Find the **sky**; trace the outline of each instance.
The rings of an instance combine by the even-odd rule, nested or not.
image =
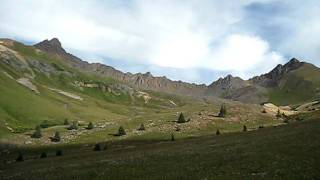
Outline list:
[[[245,79],[268,72],[278,64],[285,63],[293,57],[320,66],[320,0],[314,0],[219,0],[96,0],[1,0],[0,9],[0,38],[11,38],[29,44],[33,44],[42,40],[57,37],[67,51],[89,62],[99,62],[116,68],[125,72],[150,72],[156,76],[165,76],[171,79],[200,84],[209,84],[218,78],[231,74]]]

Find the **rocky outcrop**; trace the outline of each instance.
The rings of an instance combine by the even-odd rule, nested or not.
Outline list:
[[[236,90],[244,87],[249,86],[249,83],[242,79],[238,77],[234,77],[231,75],[229,75],[223,78],[220,78],[216,81],[209,85],[208,88],[207,94],[209,95],[222,96],[227,96],[230,94],[231,94]]]
[[[248,81],[242,79],[238,77],[233,77],[232,75],[228,75],[228,76],[219,79],[208,86],[208,91],[207,89],[206,95],[212,95],[218,97],[227,99],[231,99],[237,101],[245,102],[250,103],[257,103],[261,102],[266,101],[267,98],[265,97],[266,89],[262,87],[252,84]]]
[[[29,89],[37,94],[41,94],[40,93],[37,88],[38,87],[34,85],[30,80],[31,79],[25,78],[19,78],[21,79],[17,79],[17,82],[22,85]]]
[[[260,76],[257,76],[249,80],[251,83],[259,85],[263,87],[276,87],[279,85],[280,81],[283,77],[283,76],[292,71],[300,67],[305,64],[304,63],[295,58],[292,58],[289,62],[284,65],[279,64],[272,70],[268,73],[264,74]]]

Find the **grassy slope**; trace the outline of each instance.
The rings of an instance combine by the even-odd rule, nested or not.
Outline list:
[[[285,76],[281,83],[281,87],[279,88],[270,90],[270,94],[269,95],[270,101],[276,104],[281,105],[286,105],[300,103],[305,102],[316,99],[320,97],[320,69],[310,64],[306,63],[301,67]]]
[[[76,80],[87,80],[108,83],[114,82],[106,78],[102,78],[92,75],[80,72],[74,69],[71,69],[61,63],[59,60],[41,53],[37,53],[33,48],[25,46],[16,42],[12,48],[17,51],[21,55],[27,59],[35,59],[48,64],[54,63],[66,72],[76,75],[71,77],[62,73],[60,74],[47,76],[34,70],[36,76],[33,82],[39,89],[40,95],[34,93],[19,84],[14,80],[3,74],[2,70],[16,79],[24,76],[22,73],[3,63],[0,63],[0,85],[0,95],[1,99],[0,104],[0,137],[6,137],[11,134],[6,126],[10,127],[17,132],[23,132],[34,127],[46,119],[53,124],[61,124],[65,118],[71,120],[96,121],[107,118],[117,120],[115,119],[124,118],[128,115],[127,108],[130,98],[125,93],[117,96],[111,94],[103,93],[95,89],[87,89],[81,91],[70,84]],[[80,102],[56,93],[45,87],[47,86],[78,94],[83,97],[86,101]],[[143,102],[138,99],[135,103]]]
[[[220,136],[211,135],[195,138],[178,140],[174,142],[168,141],[169,136],[160,141],[124,141],[109,143],[107,151],[97,152],[92,151],[92,146],[85,146],[81,145],[51,148],[44,150],[40,148],[24,150],[26,161],[18,163],[14,161],[10,164],[0,166],[2,170],[0,177],[4,179],[23,179],[27,178],[34,179],[40,178],[45,179],[123,179],[234,179],[314,179],[320,176],[319,166],[320,162],[320,140],[318,135],[320,131],[320,111],[316,114],[308,115],[305,121],[292,123],[274,128],[265,128],[254,131],[225,134]],[[61,157],[54,157],[54,149],[64,149],[65,154]],[[50,154],[47,159],[39,159],[39,153],[46,151]],[[11,154],[4,156],[4,159],[14,159],[17,154],[13,149]]]
[[[5,126],[5,123],[17,132],[27,132],[39,124],[45,120],[60,126],[43,130],[45,136],[51,135],[56,131],[60,131],[63,137],[69,133],[65,131],[65,127],[61,125],[64,119],[67,118],[71,121],[76,120],[83,121],[85,124],[91,121],[95,123],[112,123],[107,129],[97,132],[93,132],[88,135],[80,137],[76,142],[92,142],[115,138],[108,134],[115,133],[118,127],[122,125],[126,128],[130,137],[135,135],[135,131],[142,122],[148,127],[148,131],[138,137],[141,139],[149,139],[153,137],[161,138],[175,130],[177,115],[178,112],[183,112],[195,122],[184,125],[186,130],[181,131],[181,136],[188,137],[192,135],[201,135],[210,133],[218,128],[224,132],[241,130],[243,124],[254,127],[261,125],[270,125],[279,121],[271,121],[272,117],[261,115],[259,107],[237,103],[228,103],[230,121],[216,120],[205,121],[200,119],[197,114],[202,110],[212,113],[218,113],[221,101],[216,101],[209,104],[187,98],[157,92],[147,91],[153,97],[147,105],[141,98],[131,99],[128,94],[124,93],[117,95],[110,93],[103,93],[99,89],[89,88],[85,88],[83,91],[71,85],[75,81],[81,80],[85,81],[109,84],[118,84],[117,82],[73,69],[63,64],[63,60],[38,52],[33,48],[16,43],[11,48],[27,59],[34,59],[47,64],[55,64],[62,73],[56,74],[51,74],[50,77],[34,69],[35,78],[33,82],[39,89],[40,95],[35,94],[28,89],[20,85],[13,80],[6,76],[0,76],[0,94],[1,100],[0,105],[1,109],[0,114],[0,139],[12,135]],[[82,102],[69,98],[47,89],[45,86],[56,88],[79,95],[86,100]],[[0,70],[5,71],[16,79],[24,76],[22,73],[0,62]],[[27,136],[18,134],[20,135],[15,138],[8,141],[22,143],[28,140]],[[174,101],[178,106],[173,106],[168,100]],[[74,74],[71,76],[65,75],[69,73]]]

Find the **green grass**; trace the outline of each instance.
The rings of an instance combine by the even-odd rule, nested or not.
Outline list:
[[[320,132],[320,121],[317,115],[310,115],[308,120],[288,124],[276,128],[272,127],[246,132],[229,133],[218,136],[212,134],[195,138],[182,139],[177,135],[177,141],[171,142],[169,135],[160,139],[154,140],[154,138],[142,140],[127,140],[108,142],[106,151],[98,152],[93,152],[93,145],[75,145],[42,147],[23,149],[10,149],[11,153],[2,157],[6,163],[15,159],[18,151],[24,152],[24,156],[27,160],[23,162],[13,162],[1,165],[2,172],[0,175],[1,179],[17,179],[24,178],[35,179],[39,178],[50,179],[129,179],[244,179],[316,179],[320,174],[318,167],[320,160],[320,140],[318,136]],[[55,157],[54,153],[56,149],[63,149],[65,155],[61,157]],[[39,154],[45,150],[50,156],[46,159],[39,159]]]
[[[269,98],[270,102],[280,105],[285,105],[296,104],[310,101],[319,98],[320,88],[320,72],[319,68],[309,64],[305,64],[300,68],[286,75],[283,79],[279,88],[270,89]]]

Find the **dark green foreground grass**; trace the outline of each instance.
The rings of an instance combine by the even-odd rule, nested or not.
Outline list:
[[[8,164],[3,162],[17,157],[17,153],[13,148],[11,154],[7,155],[2,154],[2,160],[0,168],[0,179],[316,179],[320,177],[320,120],[313,119],[276,127],[265,128],[254,131],[225,134],[218,136],[214,135],[197,138],[179,140],[172,142],[168,140],[158,141],[124,141],[109,143],[107,150],[98,152],[94,151],[92,146],[84,145],[61,147],[51,147],[47,150],[39,149],[19,150],[25,152],[24,156],[27,160],[23,162],[12,162]],[[64,153],[63,157],[55,157],[54,149],[63,149]],[[49,154],[47,159],[39,159],[40,152],[45,151]]]

